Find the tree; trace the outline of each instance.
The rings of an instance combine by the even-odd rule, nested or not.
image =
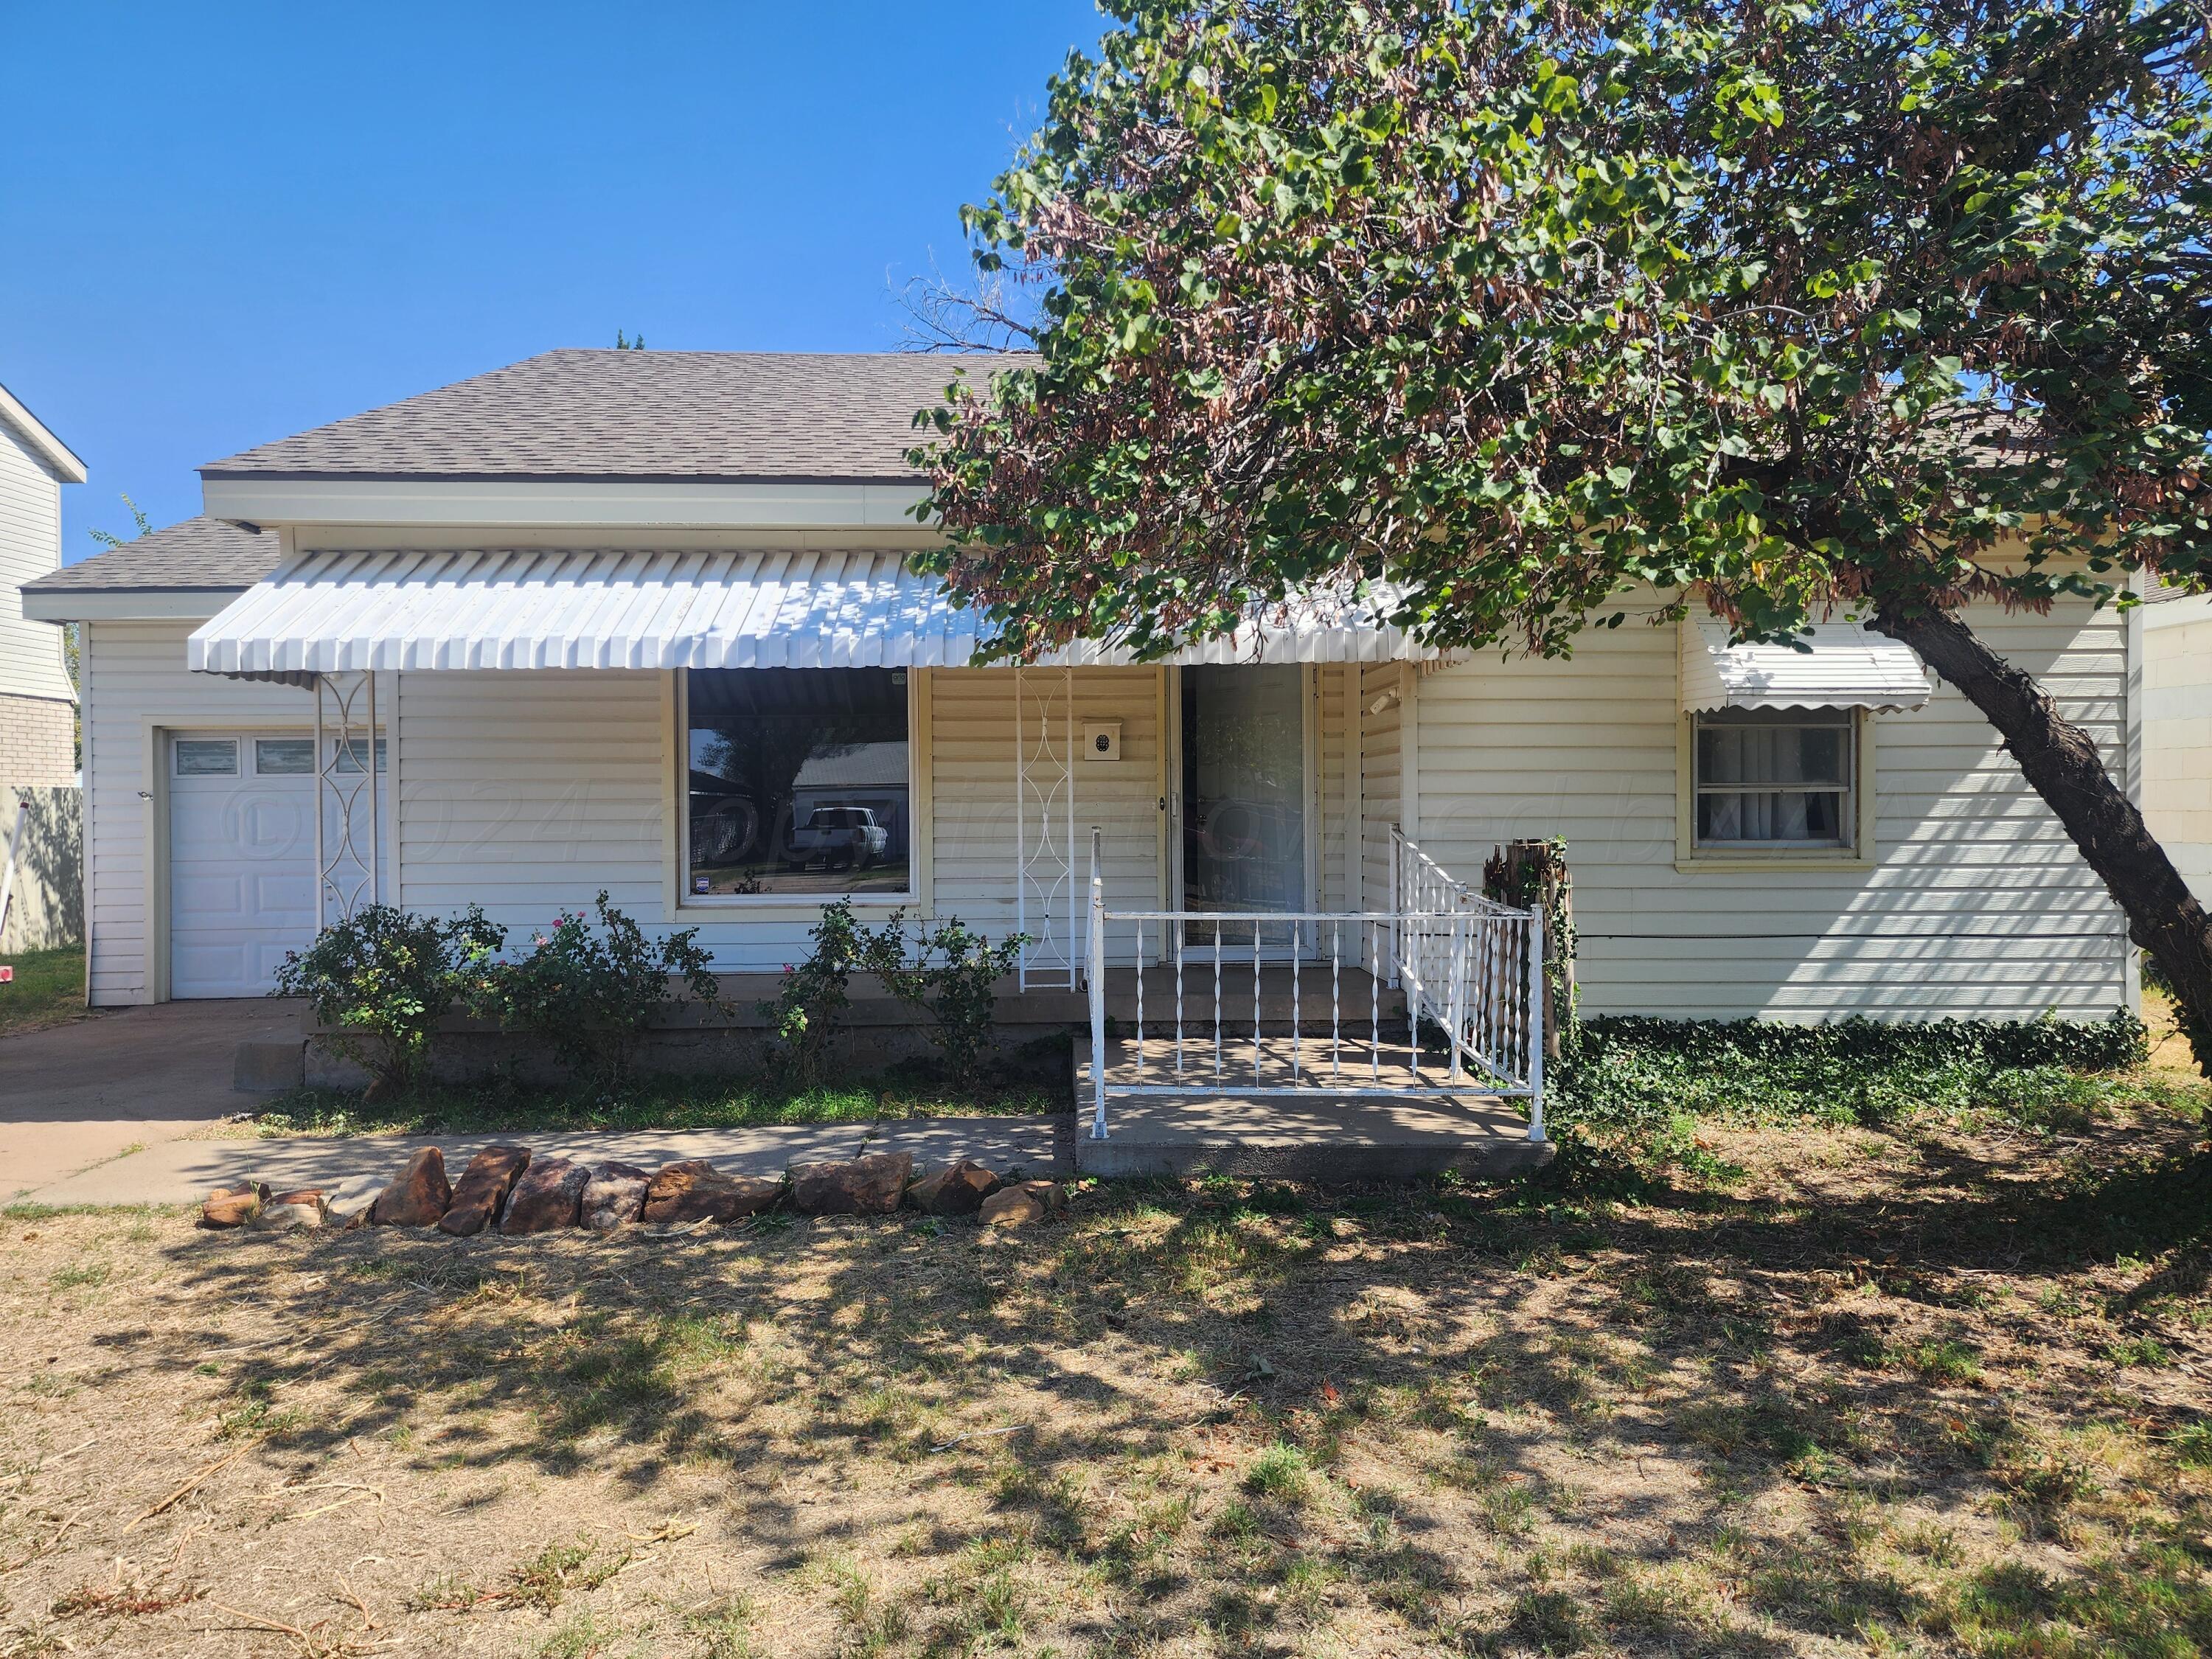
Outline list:
[[[1437,646],[1567,653],[1583,628],[1620,625],[1622,595],[1647,589],[1725,618],[1741,639],[1788,640],[1838,606],[1907,644],[1990,719],[2172,982],[2200,1061],[2212,1066],[2212,936],[2204,915],[2083,732],[1963,619],[1969,600],[2040,611],[2068,596],[2125,605],[2137,569],[2196,587],[2210,580],[2207,434],[2212,428],[2212,129],[2204,11],[2161,0],[1829,0],[1741,5],[1590,0],[1114,0],[1121,27],[1052,82],[1047,121],[966,222],[982,279],[1029,285],[1036,357],[1009,363],[988,391],[957,379],[915,453],[950,538],[939,568],[1016,658],[1086,635],[1155,654],[1303,592],[1391,581],[1395,620]]]

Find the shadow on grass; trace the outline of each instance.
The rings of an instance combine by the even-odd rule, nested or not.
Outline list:
[[[948,1480],[988,1494],[982,1523],[933,1522],[921,1547],[974,1569],[917,1613],[946,1644],[1018,1620],[1019,1562],[1091,1576],[1109,1593],[1078,1639],[1126,1648],[1208,1631],[1241,1644],[1279,1644],[1351,1592],[1421,1634],[1477,1652],[1599,1641],[1706,1650],[1727,1620],[1662,1576],[1685,1532],[1711,1538],[1760,1494],[1788,1487],[1832,1518],[1855,1493],[1975,1493],[2017,1507],[2035,1503],[2032,1452],[2003,1401],[1947,1386],[1940,1357],[1899,1359],[1884,1328],[1821,1315],[1811,1281],[1884,1276],[1937,1303],[1954,1269],[2060,1273],[2177,1254],[2200,1262],[2212,1224],[2212,1153],[2167,1139],[2051,1183],[2021,1181],[1967,1147],[1924,1144],[1913,1178],[1850,1196],[1776,1206],[1566,1171],[1502,1189],[1319,1194],[1213,1184],[1119,1183],[1085,1195],[1070,1224],[994,1240],[967,1223],[769,1220],[715,1233],[465,1240],[376,1230],[310,1241],[247,1234],[194,1239],[173,1261],[192,1290],[255,1303],[270,1330],[313,1334],[306,1348],[247,1353],[229,1371],[238,1425],[305,1466],[355,1438],[384,1436],[423,1468],[596,1471],[645,1494],[680,1468],[721,1477],[726,1538],[793,1568],[854,1546],[848,1527],[801,1489],[854,1476],[918,1496]],[[1504,1594],[1422,1503],[1357,1475],[1348,1447],[1414,1432],[1443,1436],[1452,1449],[1426,1472],[1500,1551],[1519,1553],[1544,1521],[1575,1517],[1631,1540],[1597,1603],[1533,1579]],[[1838,1519],[1819,1540],[1745,1561],[1745,1603],[1788,1630],[1832,1635],[1939,1611]],[[1686,1480],[1626,1497],[1593,1520],[1539,1455],[1565,1442],[1596,1455],[1673,1459]],[[1199,1513],[1185,1476],[1196,1458],[1244,1471],[1243,1488]],[[214,1337],[208,1331],[131,1342],[137,1364],[185,1368]],[[1547,1328],[1512,1316],[1543,1281],[1583,1317]],[[319,1411],[287,1407],[286,1391],[309,1374],[336,1389]],[[1729,1625],[1727,1651],[1781,1652],[1784,1644]]]
[[[507,1077],[469,1085],[438,1086],[392,1100],[371,1103],[356,1091],[301,1087],[270,1097],[256,1116],[263,1135],[423,1134],[729,1128],[853,1122],[962,1115],[1024,1115],[1066,1109],[1063,1089],[1024,1075],[1003,1076],[954,1087],[921,1067],[908,1067],[841,1084],[804,1088],[766,1076],[649,1075],[615,1091],[580,1085],[543,1086]]]

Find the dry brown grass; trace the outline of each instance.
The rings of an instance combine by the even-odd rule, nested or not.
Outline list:
[[[1710,1133],[1741,1176],[1620,1201],[1433,1191],[1336,1196],[1215,1184],[1083,1193],[1068,1222],[1003,1241],[914,1219],[784,1224],[717,1234],[453,1242],[381,1231],[318,1238],[196,1233],[184,1216],[22,1215],[6,1223],[0,1309],[0,1654],[886,1655],[925,1653],[2196,1653],[2212,1641],[2207,1154],[2180,1116],[2156,1115],[2055,1135],[1985,1127]]]

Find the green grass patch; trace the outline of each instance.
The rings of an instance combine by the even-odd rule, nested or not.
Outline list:
[[[426,1090],[412,1096],[368,1103],[358,1092],[320,1088],[295,1089],[273,1097],[254,1122],[260,1136],[447,1133],[494,1131],[671,1130],[873,1121],[881,1119],[969,1115],[1025,1115],[1065,1108],[1060,1095],[1035,1085],[984,1087],[959,1092],[907,1088],[879,1079],[802,1091],[750,1076],[647,1077],[617,1091],[587,1087],[539,1088],[507,1082]]]
[[[23,952],[0,958],[15,969],[13,982],[0,986],[0,1036],[65,1022],[84,1014],[85,953],[81,945]]]

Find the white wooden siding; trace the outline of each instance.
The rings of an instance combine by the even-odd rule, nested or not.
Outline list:
[[[955,915],[996,938],[1014,932],[1017,855],[1013,673],[1012,669],[933,672],[933,911],[939,917]],[[1108,903],[1115,908],[1161,908],[1163,741],[1159,716],[1163,670],[1100,666],[1073,671],[1077,735],[1085,719],[1121,721],[1120,761],[1075,761],[1076,880],[1079,894],[1088,880],[1089,828],[1101,827]],[[1060,719],[1060,670],[1030,671],[1031,695],[1048,690],[1055,720]],[[1133,947],[1133,928],[1109,935],[1109,950],[1122,960]],[[1054,925],[1066,927],[1064,901]]]
[[[1358,723],[1360,772],[1361,844],[1359,909],[1383,909],[1392,902],[1389,831],[1403,819],[1403,774],[1401,752],[1405,709],[1401,696],[1411,677],[1401,664],[1363,665],[1354,716]]]
[[[1318,820],[1317,908],[1336,911],[1350,908],[1352,885],[1347,845],[1352,805],[1352,769],[1356,763],[1349,722],[1358,665],[1324,665],[1315,670],[1317,726],[1316,793]]]
[[[1678,703],[1675,629],[1632,620],[1618,631],[1588,634],[1565,663],[1480,656],[1424,677],[1419,689],[1421,841],[1447,866],[1472,880],[1494,843],[1512,836],[1564,836],[1575,884],[1585,1011],[1686,1016],[1876,1017],[2101,1015],[2121,1005],[2128,985],[2119,913],[1979,714],[1956,693],[1940,687],[1923,710],[1875,716],[1875,858],[1872,870],[1682,871],[1675,868]],[[2077,605],[2047,619],[1983,612],[1972,618],[1982,638],[2041,681],[2096,738],[2124,781],[2124,624]]]
[[[2212,902],[2212,598],[2192,597],[2144,606],[2142,611],[2142,674],[2143,809],[2149,827],[2201,901]]]
[[[0,419],[0,694],[66,700],[73,696],[64,664],[61,628],[51,623],[27,620],[22,615],[21,585],[54,571],[60,561],[60,483],[9,422]]]
[[[145,1002],[160,995],[164,966],[154,959],[161,931],[149,924],[148,903],[158,843],[154,813],[163,799],[160,780],[149,776],[155,729],[312,727],[314,704],[309,693],[283,686],[228,681],[190,673],[185,667],[185,642],[193,624],[102,622],[85,624],[82,665],[86,678],[84,726],[87,792],[86,871],[91,1002],[99,1006]]]
[[[2115,908],[1972,709],[1944,690],[1922,711],[1875,719],[1876,866],[1868,871],[1680,872],[1674,867],[1676,714],[1674,635],[1633,623],[1585,640],[1570,662],[1468,660],[1423,675],[1391,664],[1320,671],[1321,888],[1324,903],[1387,902],[1388,828],[1406,811],[1401,755],[1418,756],[1419,836],[1447,866],[1472,880],[1492,843],[1514,835],[1565,835],[1577,881],[1586,1006],[1590,1011],[1778,1017],[2100,1014],[2119,1003],[2127,982]],[[408,673],[398,689],[398,901],[427,910],[479,903],[518,931],[588,902],[600,886],[653,931],[694,925],[726,967],[775,969],[803,951],[807,909],[670,908],[677,794],[670,681],[657,673]],[[128,1003],[156,994],[145,907],[155,847],[141,790],[155,727],[307,726],[313,701],[301,691],[190,674],[184,667],[188,623],[96,623],[88,629],[88,867],[94,1001]],[[1014,755],[1012,671],[980,669],[924,676],[934,756],[927,807],[934,910],[1001,936],[1014,926]],[[1153,668],[1078,670],[1076,716],[1121,721],[1122,759],[1076,763],[1079,880],[1091,823],[1103,827],[1110,902],[1149,908],[1162,899],[1162,678]],[[2076,609],[2053,618],[1977,617],[1992,645],[2037,674],[2118,757],[2125,682],[2124,624]],[[1343,824],[1357,801],[1360,893],[1345,893]],[[1385,691],[1411,698],[1369,713]]]
[[[479,903],[493,919],[519,932],[545,925],[559,909],[588,909],[601,887],[615,905],[641,921],[665,922],[672,720],[666,720],[665,676],[656,672],[412,672],[398,676],[400,822],[399,903],[409,908],[446,914]]]

